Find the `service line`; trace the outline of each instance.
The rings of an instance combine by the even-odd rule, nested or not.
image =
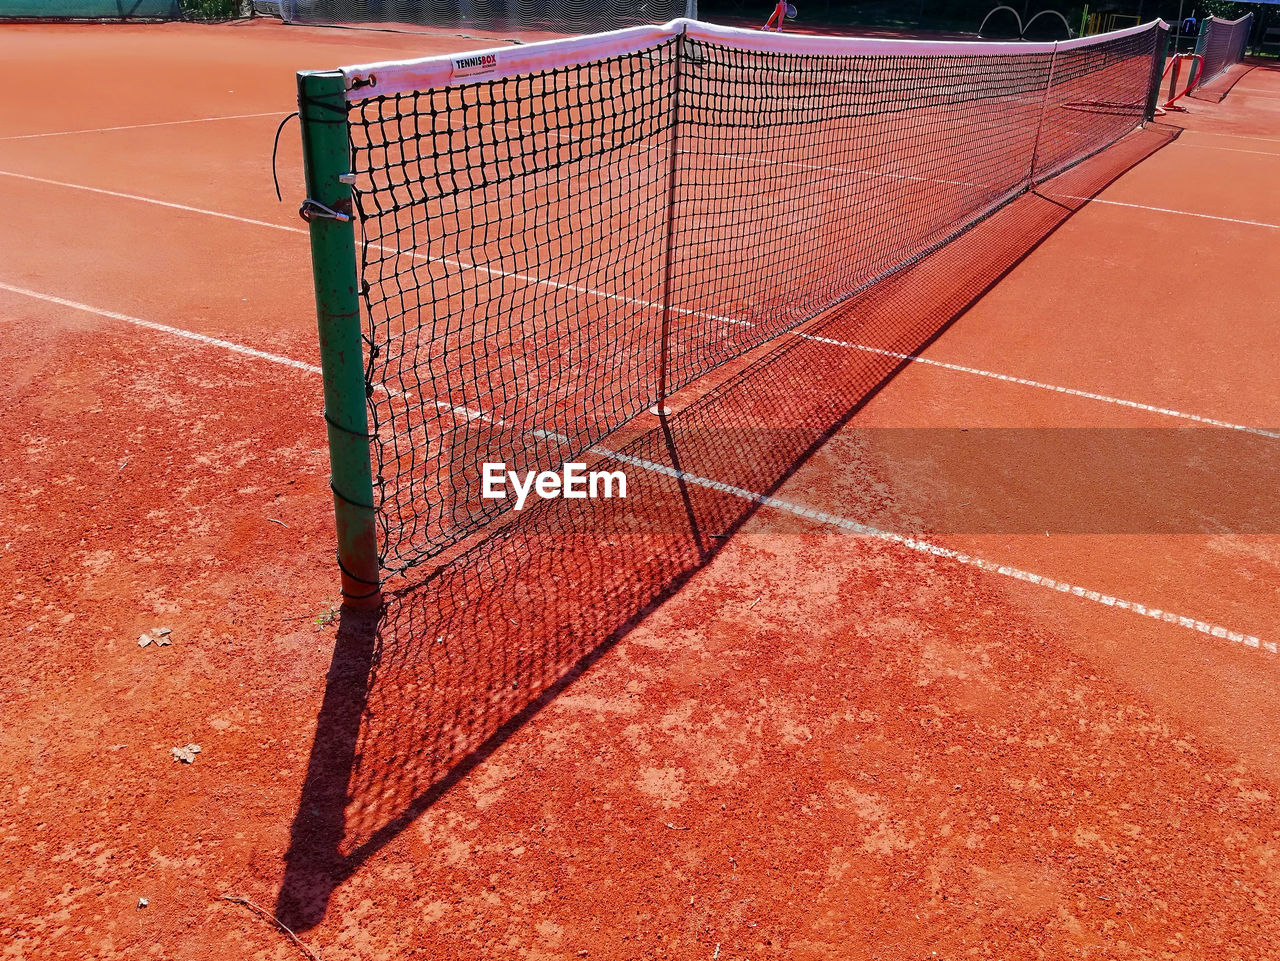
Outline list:
[[[0,136],[0,141],[13,141],[109,132],[193,124],[198,124],[223,121],[269,117],[283,117],[283,113],[277,110],[268,112],[208,117],[179,120],[68,130],[16,135]]]

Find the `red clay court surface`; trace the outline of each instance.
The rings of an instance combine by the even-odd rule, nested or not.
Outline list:
[[[337,616],[327,467],[296,129],[287,129],[279,167],[287,203],[275,202],[268,163],[274,126],[292,107],[294,70],[466,48],[460,39],[251,25],[4,26],[0,54],[14,83],[0,105],[0,336],[7,374],[3,392],[3,655],[0,958],[490,958],[1181,958],[1280,958],[1280,655],[1280,542],[1274,522],[1192,531],[1195,485],[1155,473],[1133,503],[1177,506],[1183,524],[1085,524],[1055,486],[1072,467],[1052,445],[999,462],[1011,484],[1054,521],[1052,531],[940,522],[967,503],[962,475],[916,456],[923,438],[994,429],[1071,428],[1208,440],[1191,455],[1200,477],[1226,476],[1248,510],[1280,425],[1274,358],[1280,353],[1280,69],[1240,66],[1222,103],[1197,100],[943,251],[822,330],[864,340],[808,378],[829,343],[789,337],[764,358],[778,393],[727,384],[708,424],[741,408],[775,426],[816,425],[847,384],[902,368],[878,390],[850,396],[799,467],[779,469],[771,500],[743,515],[728,495],[695,491],[690,509],[725,520],[714,549],[657,529],[609,542],[546,511],[395,600],[379,624]],[[957,318],[904,362],[878,333],[911,311]],[[138,635],[164,625],[173,642],[139,647]],[[739,470],[767,482],[768,464],[746,457]],[[200,744],[194,764],[175,763],[171,748]],[[1123,475],[1105,453],[1089,470]]]

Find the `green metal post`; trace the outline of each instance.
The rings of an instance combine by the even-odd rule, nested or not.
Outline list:
[[[299,104],[309,215],[309,226],[327,428],[337,531],[337,548],[343,605],[354,609],[376,609],[381,603],[360,310],[350,183],[350,158],[344,78],[339,71],[298,73]]]
[[[1160,85],[1164,70],[1168,47],[1168,37],[1163,35],[1164,31],[1157,28],[1158,36],[1154,51],[1149,93],[1143,119],[1145,123],[1154,120],[1159,102]]]

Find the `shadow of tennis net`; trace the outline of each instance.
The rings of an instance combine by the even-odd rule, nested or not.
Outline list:
[[[1246,63],[1242,62],[1234,65],[1217,77],[1205,84],[1197,87],[1188,94],[1189,98],[1208,103],[1221,103],[1241,80],[1256,69],[1262,69],[1259,64]]]

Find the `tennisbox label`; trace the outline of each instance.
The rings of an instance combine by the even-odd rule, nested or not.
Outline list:
[[[627,478],[624,471],[588,471],[585,463],[569,462],[562,464],[562,471],[510,471],[504,462],[485,462],[482,466],[482,497],[488,501],[515,497],[514,510],[522,510],[529,495],[535,492],[540,499],[564,498],[568,499],[627,498]]]
[[[472,55],[454,58],[453,63],[453,78],[459,79],[477,76],[489,73],[496,69],[498,61],[496,54],[490,53]]]

